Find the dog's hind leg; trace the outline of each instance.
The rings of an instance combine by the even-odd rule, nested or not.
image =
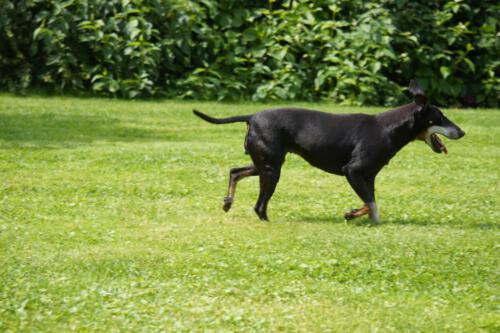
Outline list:
[[[226,212],[230,209],[233,202],[236,189],[237,182],[244,178],[251,176],[255,176],[258,175],[258,171],[254,165],[238,168],[233,168],[230,170],[229,179],[228,193],[224,200],[223,210]]]
[[[274,192],[280,177],[281,165],[275,166],[266,166],[260,173],[260,191],[258,199],[255,206],[255,211],[261,220],[268,221],[267,210],[268,203]]]
[[[282,136],[282,131],[277,128],[272,127],[267,119],[256,118],[249,126],[245,147],[253,162],[258,171],[260,188],[259,195],[254,209],[256,213],[261,220],[268,220],[267,211],[268,203],[272,196],[276,188],[278,182],[280,178],[281,168],[285,160],[286,150],[283,143],[285,139]]]

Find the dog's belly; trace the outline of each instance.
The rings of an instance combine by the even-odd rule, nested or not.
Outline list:
[[[313,166],[326,172],[338,175],[343,175],[342,168],[348,161],[349,158],[330,154],[324,155],[319,154],[315,154],[298,150],[291,150],[290,152],[298,155],[302,157],[306,161]]]

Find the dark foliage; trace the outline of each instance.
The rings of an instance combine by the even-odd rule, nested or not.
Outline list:
[[[417,77],[434,101],[441,104],[498,107],[500,92],[500,56],[499,20],[500,6],[497,1],[432,1],[383,0],[373,1],[331,0],[244,1],[231,0],[5,0],[0,2],[0,88],[18,92],[31,88],[38,88],[62,91],[92,91],[99,94],[129,98],[155,96],[226,100],[248,98],[256,100],[280,99],[285,100],[328,100],[340,103],[380,105],[396,104],[411,78]]]

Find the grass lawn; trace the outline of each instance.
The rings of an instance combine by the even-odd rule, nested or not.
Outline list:
[[[188,331],[385,332],[498,332],[500,328],[499,250],[500,246],[500,110],[446,110],[446,114],[468,133],[461,141],[446,140],[450,155],[435,154],[421,141],[406,146],[377,177],[377,197],[383,224],[371,225],[366,218],[346,223],[342,218],[344,211],[361,205],[345,179],[312,168],[297,156],[288,155],[277,190],[269,206],[270,223],[259,222],[252,209],[258,193],[258,179],[254,177],[241,181],[232,210],[227,214],[222,211],[229,167],[245,166],[250,160],[243,150],[244,124],[217,126],[206,123],[190,114],[192,107],[216,116],[252,113],[272,105],[248,103],[233,104],[162,101],[141,102],[100,99],[17,97],[6,94],[0,95],[0,332],[179,332]],[[381,112],[379,108],[342,108],[331,104],[294,104],[332,112]]]

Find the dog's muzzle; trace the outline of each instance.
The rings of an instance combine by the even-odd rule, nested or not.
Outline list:
[[[417,137],[422,140],[423,140],[431,147],[434,152],[447,154],[448,152],[447,148],[437,134],[440,134],[448,138],[455,140],[459,139],[465,135],[464,131],[457,127],[447,127],[435,126],[431,126],[428,128]]]

